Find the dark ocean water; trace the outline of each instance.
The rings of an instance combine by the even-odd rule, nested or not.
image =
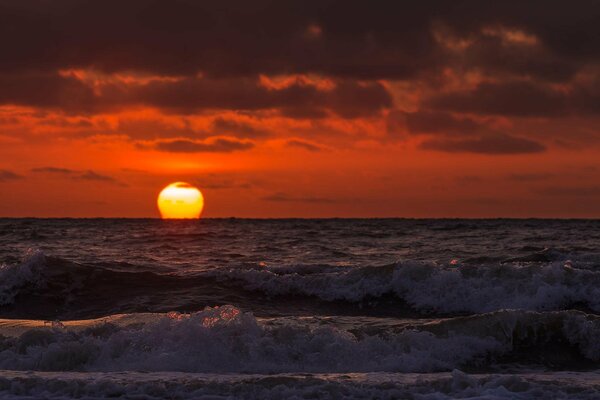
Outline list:
[[[418,220],[384,219],[280,220],[209,219],[194,221],[106,219],[0,219],[0,319],[0,398],[202,398],[290,398],[403,398],[426,399],[471,398],[600,398],[600,220]]]

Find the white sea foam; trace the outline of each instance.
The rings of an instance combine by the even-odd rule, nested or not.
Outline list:
[[[298,294],[314,296],[327,301],[337,300],[358,302],[370,297],[378,297],[385,294],[393,294],[419,310],[451,313],[456,312],[486,312],[503,309],[544,310],[555,310],[577,303],[583,304],[596,311],[600,311],[600,271],[574,268],[570,263],[558,262],[543,264],[498,264],[483,266],[449,266],[426,262],[402,262],[392,266],[353,268],[325,267],[307,272],[304,266],[292,267],[235,268],[214,270],[212,274],[219,279],[240,282],[246,289],[262,291],[272,295],[289,295]]]
[[[84,323],[64,323],[37,329],[30,323],[14,337],[5,337],[0,340],[0,369],[54,371],[167,371],[268,373],[297,372],[360,372],[383,371],[418,372],[446,371],[467,366],[487,365],[495,358],[508,354],[517,346],[524,344],[533,348],[555,342],[578,348],[582,355],[595,362],[600,361],[600,347],[597,340],[600,330],[600,322],[597,317],[574,311],[543,313],[509,311],[430,322],[410,328],[394,328],[373,334],[359,328],[344,330],[334,323],[308,324],[301,318],[257,320],[251,313],[245,313],[232,306],[221,306],[190,314],[143,314],[138,319],[134,315]],[[6,334],[10,329],[1,329]]]
[[[96,399],[112,398],[125,399],[237,399],[298,399],[309,398],[332,399],[409,399],[430,400],[469,399],[501,400],[508,399],[526,400],[534,398],[543,399],[568,399],[591,400],[600,397],[600,385],[597,372],[584,373],[558,372],[551,373],[497,374],[469,374],[455,370],[449,373],[422,374],[382,373],[358,374],[292,374],[266,375],[163,373],[58,373],[0,371],[0,397],[7,400],[24,399],[68,399],[75,398]]]
[[[201,282],[202,277],[240,285],[249,291],[258,291],[274,296],[299,295],[316,297],[325,301],[359,302],[391,294],[418,311],[441,313],[480,313],[506,309],[535,310],[559,310],[578,305],[600,312],[600,270],[579,267],[570,261],[557,261],[546,263],[514,263],[482,265],[440,264],[429,262],[404,261],[393,265],[377,267],[351,267],[304,265],[222,267],[200,272],[194,278]],[[30,251],[20,264],[0,266],[0,305],[12,304],[21,291],[34,293],[47,287],[56,292],[48,294],[59,298],[61,293],[55,291],[80,282],[93,283],[92,275],[97,273],[114,274],[118,272],[73,263],[57,258],[46,258],[41,251]],[[154,284],[164,278],[153,274]],[[143,274],[138,280],[142,282],[149,277]],[[136,283],[130,275],[126,277]],[[87,287],[79,287],[84,292]]]
[[[244,313],[232,306],[223,306],[188,315],[176,314],[157,316],[155,321],[123,327],[110,324],[103,324],[76,332],[66,329],[31,330],[14,339],[5,339],[0,354],[0,368],[22,370],[85,370],[114,371],[127,370],[217,372],[252,372],[263,373],[299,371],[317,372],[396,371],[425,371],[448,370],[486,355],[490,352],[501,351],[503,344],[490,337],[474,337],[462,334],[437,338],[432,332],[408,330],[388,338],[373,336],[358,337],[347,331],[331,326],[310,327],[300,324],[271,325],[257,321],[250,313]]]
[[[45,256],[40,250],[29,250],[26,254],[23,261],[19,264],[10,265],[4,264],[0,264],[0,306],[12,303],[14,298],[22,287],[27,286],[40,287],[44,285],[43,275],[45,267]]]

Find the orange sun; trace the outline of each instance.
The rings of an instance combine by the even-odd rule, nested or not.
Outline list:
[[[160,193],[157,200],[157,204],[160,212],[163,219],[190,219],[199,218],[204,206],[204,201],[202,193],[196,187],[184,182],[175,182],[165,187]]]

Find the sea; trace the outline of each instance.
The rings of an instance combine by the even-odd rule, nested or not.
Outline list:
[[[0,399],[440,399],[600,399],[600,220],[488,219],[205,219],[195,220],[123,219],[0,219]]]

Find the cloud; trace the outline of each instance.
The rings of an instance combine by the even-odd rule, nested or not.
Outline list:
[[[217,117],[212,123],[212,131],[217,135],[221,135],[225,134],[241,138],[258,138],[265,137],[269,135],[264,129],[257,129],[248,123],[221,117]]]
[[[78,176],[78,179],[88,180],[95,181],[113,182],[116,180],[115,179],[109,176],[99,174],[93,171],[89,170],[85,172]]]
[[[36,173],[42,173],[55,175],[67,177],[72,179],[81,180],[100,182],[111,183],[116,184],[122,186],[127,186],[127,185],[112,177],[107,175],[100,174],[92,170],[80,171],[76,170],[50,166],[44,167],[38,167],[31,169],[31,172]]]
[[[416,134],[456,134],[460,135],[469,134],[480,132],[485,129],[485,125],[471,118],[463,116],[456,116],[446,112],[426,111],[408,113],[396,112],[387,118],[403,118],[409,133]]]
[[[542,188],[536,189],[536,192],[543,195],[557,197],[555,196],[577,197],[600,196],[600,186],[549,186]]]
[[[8,170],[0,169],[0,181],[8,181],[21,179],[24,178],[20,175],[19,175],[12,171]]]
[[[213,79],[192,77],[179,80],[175,82],[156,81],[130,89],[122,97],[122,102],[158,107],[164,110],[179,113],[192,113],[202,110],[254,110],[281,109],[285,115],[291,116],[289,110],[303,110],[310,109],[322,112],[329,111],[345,118],[377,115],[383,109],[391,107],[392,99],[386,88],[378,82],[364,84],[348,81],[339,81],[332,89],[321,89],[314,85],[298,82],[279,89],[271,89],[263,86],[257,78]],[[216,123],[228,129],[241,128],[249,131],[247,126],[220,121]]]
[[[291,147],[299,148],[312,152],[318,152],[323,150],[324,149],[320,146],[316,144],[299,139],[291,139],[286,142],[286,146]]]
[[[218,138],[205,141],[195,141],[182,139],[166,141],[160,141],[154,144],[153,148],[159,151],[181,153],[195,153],[199,152],[220,153],[227,153],[235,151],[249,150],[255,146],[252,142],[245,142],[223,138]]]
[[[74,77],[48,73],[44,75],[24,76],[17,74],[0,76],[0,104],[14,104],[59,110],[69,113],[90,113],[111,112],[130,107],[144,106],[158,108],[167,113],[184,114],[194,114],[202,111],[219,110],[251,111],[268,110],[277,110],[290,117],[297,115],[304,117],[307,111],[325,116],[330,113],[346,118],[354,118],[377,115],[383,110],[392,106],[392,97],[385,87],[378,82],[362,83],[343,80],[337,81],[333,88],[322,88],[310,83],[298,81],[284,87],[274,89],[265,87],[256,76],[227,79],[215,79],[194,76],[168,80],[155,80],[125,83],[111,80],[95,81],[91,85]],[[245,123],[217,119],[214,128],[258,137],[262,133]]]
[[[426,101],[427,105],[435,109],[457,112],[490,115],[498,115],[518,117],[552,117],[564,115],[568,112],[568,99],[565,94],[542,85],[524,81],[516,82],[494,83],[481,83],[474,91],[463,91],[440,95]]]
[[[67,175],[71,175],[77,173],[77,171],[69,169],[57,167],[48,166],[46,167],[39,167],[31,169],[31,172],[38,173],[47,173],[54,174]]]
[[[556,175],[549,173],[514,173],[507,176],[507,179],[514,181],[525,182],[533,182],[546,180],[551,178]]]
[[[157,139],[171,137],[193,137],[195,138],[208,136],[209,133],[194,128],[188,119],[184,117],[173,117],[173,121],[169,120],[165,121],[158,118],[149,117],[143,118],[144,117],[130,118],[124,117],[119,119],[116,134],[123,134],[134,139]]]
[[[423,142],[420,147],[427,150],[434,150],[453,153],[461,152],[494,155],[525,154],[540,153],[546,150],[545,146],[537,142],[528,139],[511,136],[504,134],[494,134],[473,138],[459,139],[455,140],[442,138],[429,139]]]
[[[150,4],[141,0],[131,0],[126,5],[116,0],[91,1],[84,8],[72,0],[60,0],[47,6],[33,0],[23,0],[16,3],[4,2],[0,30],[0,37],[12,38],[1,43],[5,52],[0,68],[7,70],[18,70],[33,67],[55,70],[68,66],[82,68],[93,66],[103,71],[141,70],[168,75],[194,74],[199,71],[215,76],[247,76],[262,73],[312,72],[350,77],[410,76],[426,63],[411,57],[424,46],[431,47],[433,43],[427,32],[430,17],[423,5],[409,12],[398,4],[367,12],[362,4],[344,3],[345,18],[339,19],[339,5],[332,1],[280,4],[260,0],[252,4],[242,1],[234,1],[226,8],[214,2],[196,2],[159,0]],[[318,20],[322,34],[317,38],[307,38],[304,32]],[[67,36],[49,27],[58,26],[77,35]],[[46,51],[58,43],[61,52]]]
[[[37,111],[89,115],[151,108],[169,116],[171,122],[122,121],[104,128],[95,122],[63,122],[65,129],[80,129],[83,135],[102,134],[103,130],[121,133],[135,140],[173,139],[155,144],[162,151],[229,151],[237,145],[214,145],[203,140],[212,135],[257,140],[280,135],[278,124],[267,126],[262,118],[291,118],[300,120],[363,119],[352,126],[337,124],[338,129],[353,133],[370,123],[363,133],[383,142],[396,134],[473,136],[469,139],[429,138],[423,146],[451,151],[473,151],[490,154],[540,152],[543,145],[527,135],[496,132],[484,117],[504,117],[503,126],[517,126],[516,119],[583,117],[593,120],[599,114],[600,26],[594,17],[600,13],[600,3],[594,0],[579,0],[576,6],[558,1],[504,1],[486,5],[477,0],[465,0],[457,4],[443,0],[426,0],[414,3],[388,2],[372,8],[353,0],[342,3],[334,0],[274,2],[233,0],[227,8],[216,2],[127,0],[90,0],[84,8],[75,0],[41,2],[34,0],[0,1],[0,105],[33,107]],[[375,138],[373,125],[382,131],[381,118],[392,109],[386,120],[389,137]],[[205,125],[187,123],[199,115],[206,117]],[[288,83],[269,86],[263,80],[281,80]],[[489,148],[491,143],[502,142],[499,152]],[[346,140],[362,140],[356,134]],[[176,114],[182,120],[172,124]],[[298,124],[292,130],[310,126]],[[581,123],[581,131],[591,131]]]
[[[59,108],[68,112],[88,112],[97,100],[92,87],[87,86],[76,78],[60,76],[54,72],[34,73],[26,73],[0,74],[0,104],[7,104],[29,106],[44,108]]]
[[[238,182],[237,180],[224,177],[207,177],[197,181],[197,186],[202,189],[222,190],[229,189],[249,189],[253,187],[252,183],[248,182]]]
[[[334,203],[337,201],[329,198],[306,196],[308,197],[300,196],[292,196],[282,192],[278,192],[261,198],[261,200],[273,202],[289,202],[312,203]]]
[[[469,40],[481,36],[484,28],[493,26],[522,31],[535,38],[544,49],[522,64],[502,55],[493,63],[495,53],[476,51],[469,55],[469,61],[483,59],[480,65],[492,67],[509,63],[511,70],[523,70],[531,74],[549,74],[548,61],[535,63],[535,59],[558,59],[576,66],[589,60],[597,60],[600,52],[597,20],[591,16],[598,15],[600,6],[593,0],[579,0],[576,6],[558,1],[504,1],[497,4],[483,4],[476,0],[462,1],[459,5],[442,0],[428,0],[409,4],[392,2],[366,8],[360,1],[337,2],[333,0],[276,2],[261,0],[253,2],[234,0],[225,8],[217,2],[201,2],[158,0],[151,3],[141,0],[130,0],[126,4],[117,0],[89,1],[84,8],[75,0],[59,0],[42,4],[34,0],[21,0],[17,2],[3,1],[0,25],[3,53],[0,69],[7,71],[35,69],[54,70],[68,67],[85,68],[92,66],[106,72],[138,70],[167,75],[190,75],[200,71],[213,76],[247,76],[259,74],[310,73],[357,79],[409,79],[425,71],[437,68],[447,60],[431,28],[442,25],[458,39]],[[502,45],[500,38],[488,33],[481,48],[495,38]],[[318,35],[306,35],[313,28],[318,27]],[[58,44],[61,51],[47,51]],[[62,32],[77,32],[73,36]]]
[[[110,176],[97,173],[91,170],[86,171],[81,173],[73,177],[73,179],[95,182],[112,184],[124,187],[127,187],[128,185]]]

